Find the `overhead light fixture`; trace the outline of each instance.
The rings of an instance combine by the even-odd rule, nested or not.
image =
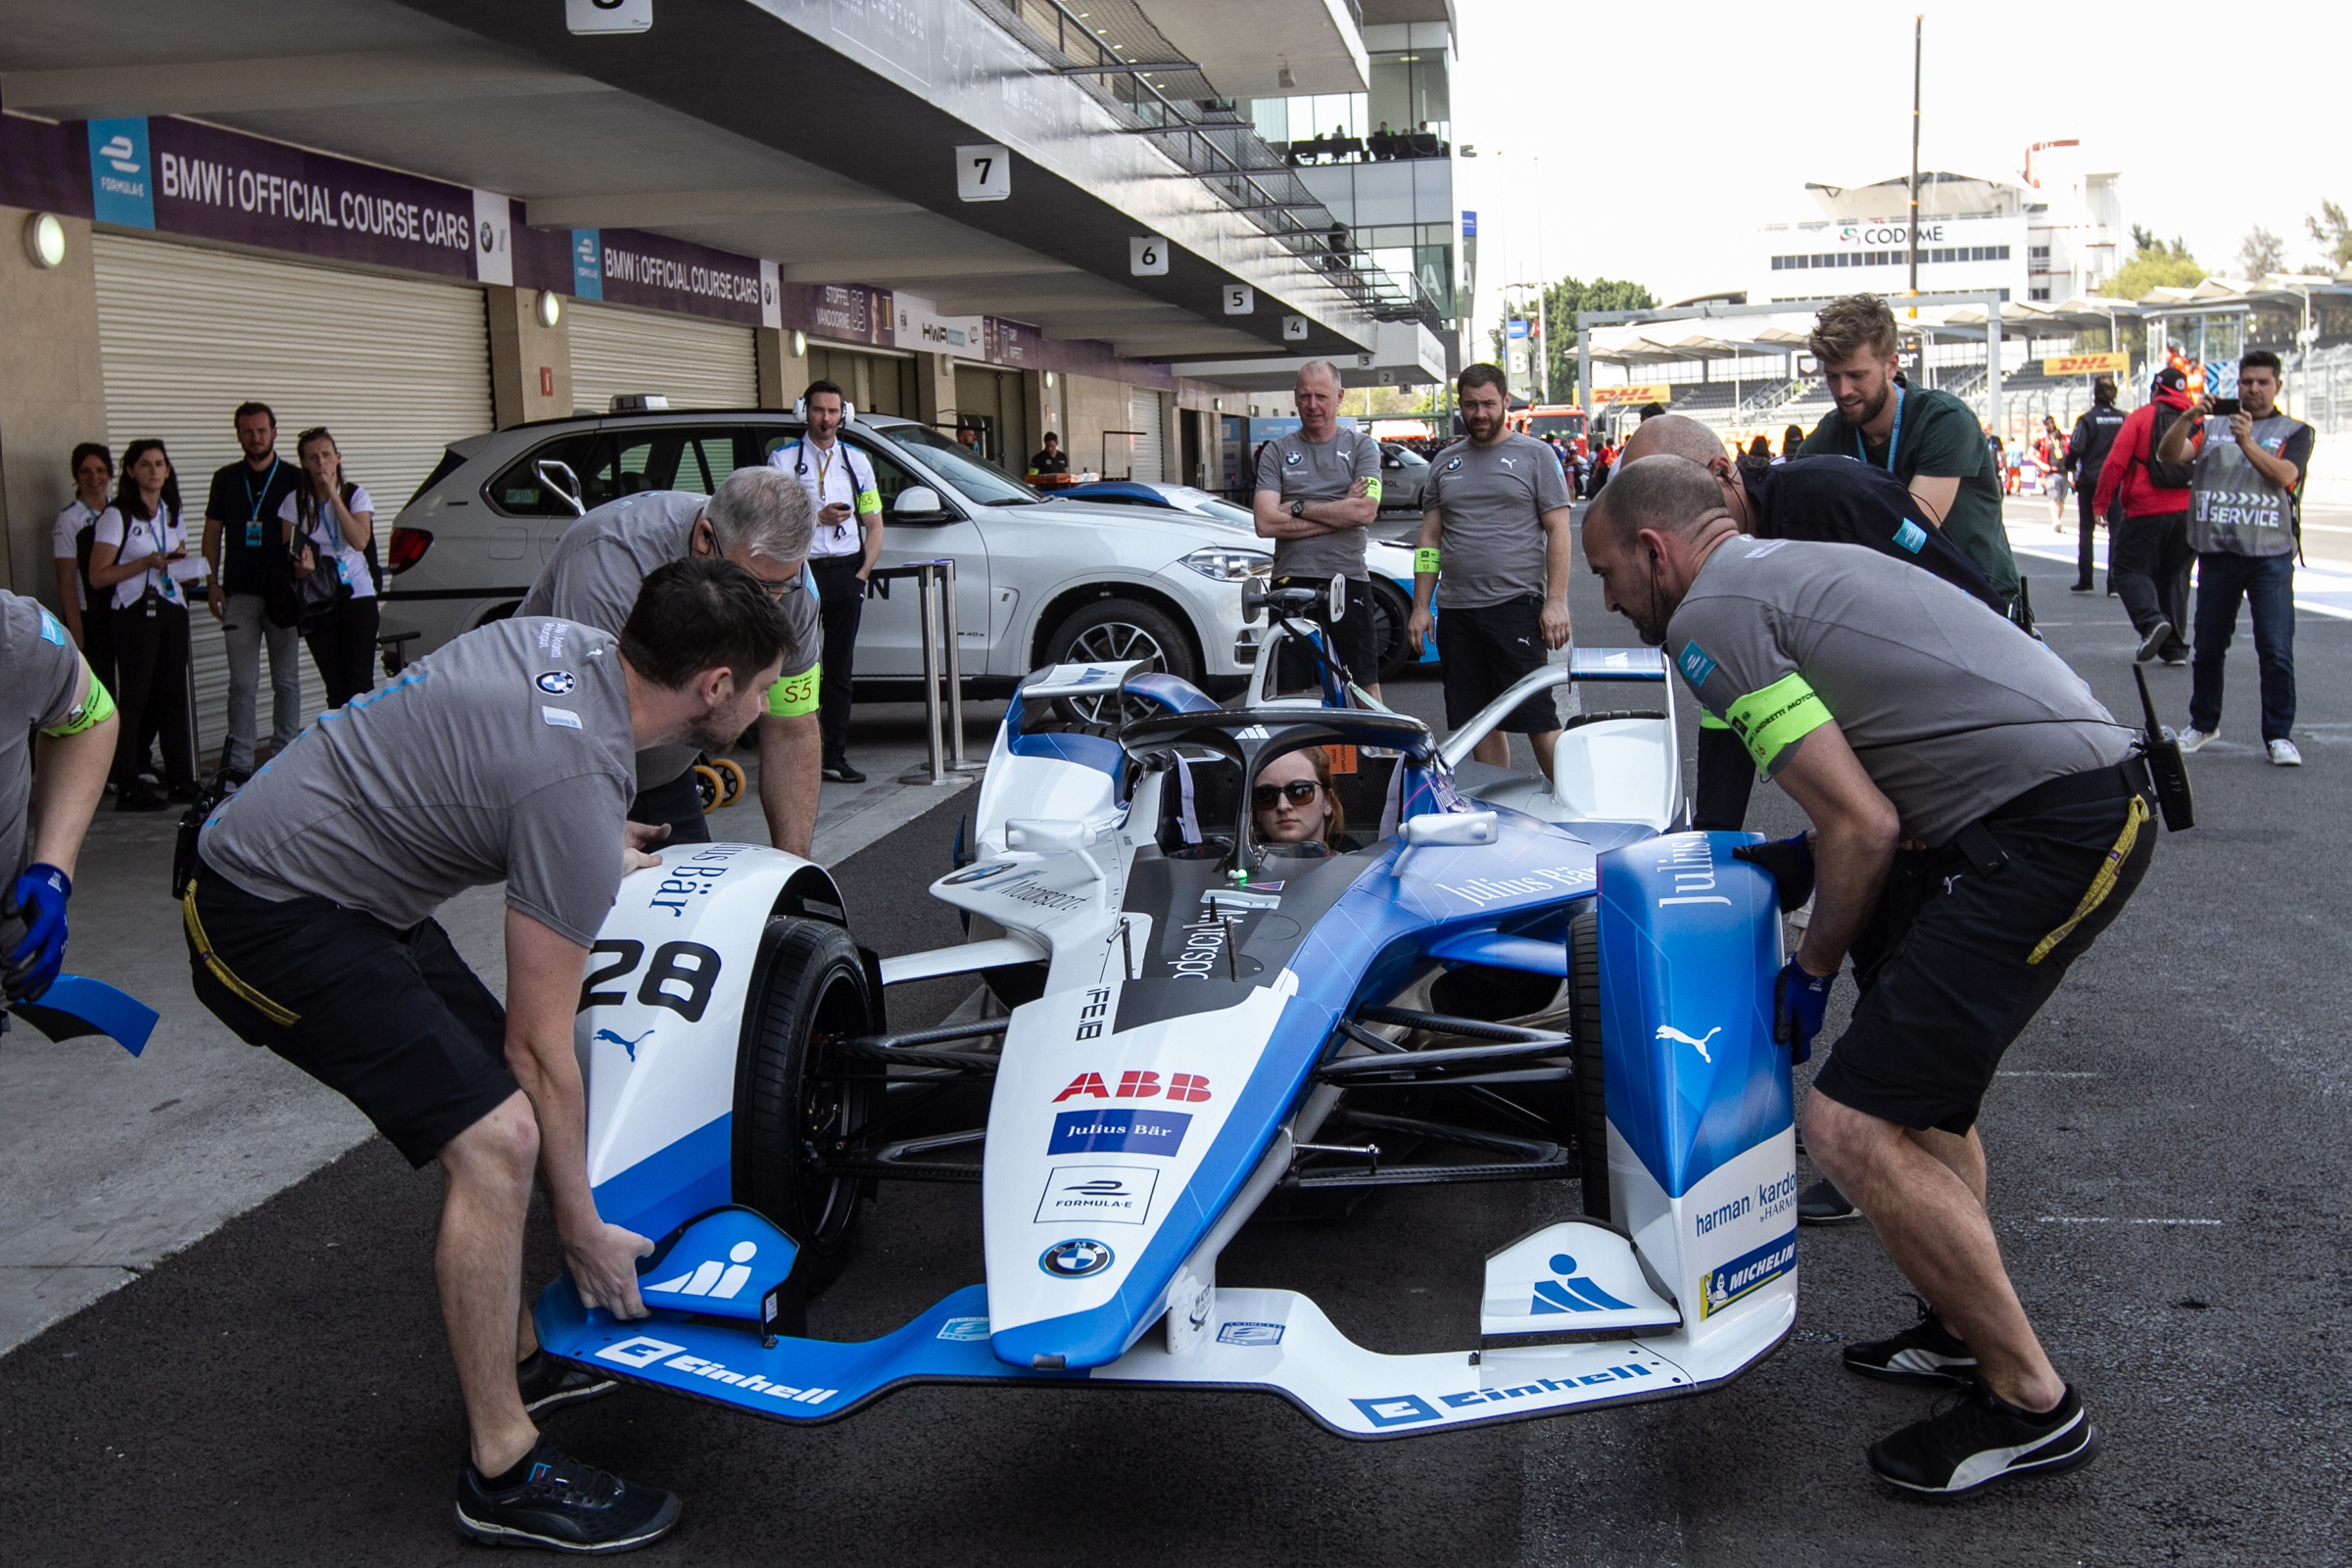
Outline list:
[[[794,329],[791,335],[791,346],[792,356],[796,358],[805,358],[807,352],[807,340],[804,331]]]
[[[67,243],[65,230],[60,216],[49,213],[35,213],[27,218],[24,228],[24,244],[28,257],[35,267],[46,270],[58,267],[66,260]]]
[[[1286,61],[1280,64],[1277,73],[1277,87],[1286,90],[1296,89],[1296,79],[1293,71]]]
[[[561,296],[553,290],[541,290],[536,303],[536,316],[542,327],[552,329],[555,327],[562,321],[563,309]]]
[[[1043,374],[1043,383],[1046,389],[1051,390],[1056,386],[1057,382],[1056,372],[1048,368]]]

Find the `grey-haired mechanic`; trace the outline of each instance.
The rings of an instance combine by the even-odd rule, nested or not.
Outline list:
[[[38,602],[0,590],[0,874],[7,876],[0,907],[0,992],[10,1002],[36,1000],[60,974],[68,940],[67,909],[80,846],[104,790],[119,727],[113,698],[89,668],[64,625]]]
[[[739,468],[709,496],[686,492],[643,492],[600,506],[566,529],[516,614],[552,615],[618,635],[648,573],[674,559],[725,557],[757,578],[778,608],[789,638],[784,673],[772,688],[758,724],[760,800],[774,846],[805,857],[810,851],[820,788],[820,610],[814,582],[806,567],[816,514],[803,489],[791,475],[772,468]],[[693,773],[699,753],[694,745],[666,744],[648,749],[638,758],[638,791],[629,820],[668,828],[667,843],[700,842],[710,839]]]
[[[1844,1352],[1849,1370],[1886,1381],[1958,1390],[1959,1398],[1869,1448],[1872,1469],[1904,1490],[1949,1497],[2006,1478],[2076,1468],[2094,1457],[2099,1444],[2079,1393],[2052,1368],[2006,1274],[1986,1207],[1986,1155],[1974,1123],[2003,1053],[2137,887],[2153,854],[2149,775],[2133,739],[2055,654],[1972,594],[1904,561],[1859,546],[1742,535],[1713,474],[1681,456],[1658,454],[1625,465],[1595,503],[1583,527],[1583,547],[1608,603],[1668,656],[1704,708],[1724,720],[1813,824],[1811,835],[1738,851],[1774,871],[1786,906],[1812,884],[1814,915],[1775,986],[1776,1032],[1804,1060],[1836,975],[1850,954],[1861,998],[1805,1104],[1805,1147],[1864,1216],[1930,1308],[1911,1329]]]
[[[724,558],[671,561],[648,574],[619,636],[553,617],[517,616],[454,639],[383,688],[320,718],[204,824],[182,915],[196,996],[243,1039],[268,1048],[354,1103],[413,1165],[440,1164],[444,1198],[435,1262],[442,1309],[471,1437],[456,1485],[458,1528],[479,1541],[578,1550],[620,1550],[658,1539],[678,1517],[676,1497],[570,1459],[539,1433],[533,1414],[606,1391],[610,1384],[540,1354],[520,1293],[523,1241],[535,1174],[547,1191],[564,1260],[583,1302],[624,1318],[645,1316],[634,1266],[653,1243],[601,1217],[587,1174],[587,1100],[572,1031],[588,954],[629,870],[657,863],[642,852],[655,831],[627,821],[640,753],[659,744],[721,745],[753,722],[785,661],[787,634],[761,582]],[[504,1005],[469,971],[433,914],[458,891],[504,883]]]

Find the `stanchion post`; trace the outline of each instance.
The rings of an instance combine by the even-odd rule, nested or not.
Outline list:
[[[938,618],[936,597],[938,575],[936,563],[924,563],[917,566],[919,635],[922,644],[928,751],[928,770],[901,775],[900,783],[936,784],[944,781],[939,691]]]
[[[960,628],[956,562],[950,557],[944,559],[944,639],[950,771],[960,773],[981,771],[984,764],[971,763],[966,756],[961,688]]]

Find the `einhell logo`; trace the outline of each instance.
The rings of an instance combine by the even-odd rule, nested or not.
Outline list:
[[[1089,1071],[1079,1074],[1052,1102],[1058,1104],[1080,1097],[1106,1101],[1162,1098],[1175,1103],[1199,1103],[1211,1100],[1210,1080],[1204,1075],[1180,1072],[1171,1074],[1164,1088],[1160,1072],[1145,1070],[1122,1071],[1115,1088],[1109,1085],[1102,1073]]]

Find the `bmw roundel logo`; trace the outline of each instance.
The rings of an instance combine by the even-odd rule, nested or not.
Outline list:
[[[534,683],[539,689],[551,695],[566,695],[576,688],[576,677],[568,671],[548,671],[538,675]]]
[[[1113,1250],[1103,1243],[1088,1239],[1073,1239],[1053,1245],[1040,1256],[1039,1264],[1043,1271],[1054,1277],[1073,1279],[1090,1276],[1108,1267],[1114,1259]]]

